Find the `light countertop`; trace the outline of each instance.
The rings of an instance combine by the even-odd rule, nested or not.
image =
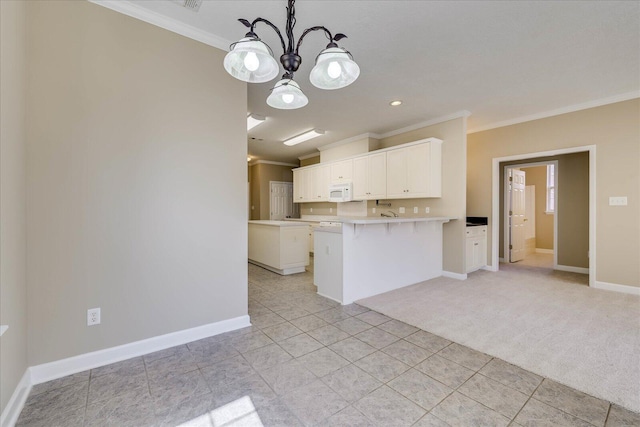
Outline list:
[[[457,219],[453,217],[341,217],[336,220],[345,224],[385,224],[396,223],[419,222],[427,222],[431,221],[446,222]]]
[[[309,224],[306,222],[294,221],[286,220],[288,221],[265,220],[249,220],[248,223],[251,224],[280,227],[288,227],[301,226],[308,227]]]

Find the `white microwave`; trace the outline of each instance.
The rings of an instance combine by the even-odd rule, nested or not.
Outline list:
[[[353,191],[351,182],[347,183],[331,184],[329,188],[329,202],[347,202],[352,201],[352,195]]]

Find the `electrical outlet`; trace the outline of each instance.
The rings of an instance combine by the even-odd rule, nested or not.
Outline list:
[[[430,213],[430,209],[429,207],[425,207],[425,212],[426,214]]]
[[[399,213],[404,214],[405,212],[405,208],[403,207],[399,207]]]
[[[334,212],[333,211],[333,208],[330,208],[330,213]]]
[[[313,208],[310,208],[310,213],[314,212],[313,211]]]
[[[374,213],[376,213],[376,208],[372,208],[372,213],[376,214]]]
[[[90,326],[97,325],[101,323],[101,313],[100,308],[92,308],[87,311],[87,325]]]
[[[625,196],[619,196],[617,197],[609,197],[609,205],[612,206],[627,206],[627,197]]]
[[[418,207],[414,207],[413,212],[415,214],[419,213],[418,212]]]

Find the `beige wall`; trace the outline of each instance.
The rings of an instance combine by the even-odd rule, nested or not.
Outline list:
[[[270,217],[270,181],[289,182],[293,182],[293,177],[292,166],[287,166],[264,163],[261,163],[251,166],[251,200],[252,204],[251,217],[252,220],[268,220]]]
[[[557,156],[538,157],[521,161],[506,162],[500,166],[500,206],[504,206],[504,166],[528,163],[558,161],[557,173],[558,179],[558,204],[557,208],[558,224],[558,241],[555,247],[557,254],[558,265],[585,268],[589,267],[588,253],[589,249],[589,156],[588,151]],[[544,214],[546,198],[546,168],[542,166],[541,189],[536,189],[542,199],[536,206],[538,213],[536,220],[536,229],[538,229],[537,223],[539,218],[545,221],[546,233],[542,234],[542,238],[550,241],[549,249],[553,249],[553,215]],[[504,243],[504,226],[500,226],[499,241]],[[504,224],[504,209],[500,209],[500,224]],[[503,243],[499,249],[500,257],[503,257]]]
[[[466,130],[466,118],[459,118],[380,140],[380,148],[385,148],[430,137],[438,138],[443,140],[442,151],[442,197],[431,199],[408,199],[391,201],[393,208],[403,206],[407,208],[407,216],[412,216],[412,207],[419,206],[419,216],[424,216],[424,206],[430,206],[430,216],[450,216],[460,218],[444,225],[444,242],[443,267],[445,271],[461,274],[466,274],[464,245],[465,241],[466,199],[466,145],[467,141]],[[375,202],[369,202],[368,211],[371,216],[371,207],[375,206]]]
[[[26,270],[26,142],[24,126],[25,122],[25,71],[26,61],[24,48],[26,25],[26,6],[24,2],[2,0],[0,6],[0,115],[0,213],[0,324],[10,326],[0,340],[0,413],[4,410],[16,387],[28,367],[27,346],[27,293]]]
[[[596,177],[596,277],[596,281],[640,287],[640,204],[640,120],[640,99],[627,101],[514,125],[468,135],[467,209],[469,216],[489,216],[491,221],[492,211],[492,159],[502,157],[591,145],[596,145],[595,173]],[[628,207],[608,206],[609,196],[628,196]]]
[[[317,154],[319,155],[309,158],[300,160],[300,167],[309,166],[311,165],[320,163],[320,154]]]
[[[246,189],[246,85],[227,75],[222,66],[224,52],[88,2],[80,1],[37,2],[28,3],[29,36],[27,185],[29,362],[30,366],[240,316],[247,314],[247,226]],[[86,310],[93,307],[102,307],[102,325],[86,327]]]
[[[535,185],[535,228],[536,248],[554,250],[554,243],[553,239],[554,233],[554,214],[546,214],[546,196],[547,166],[538,166],[536,167],[524,168],[520,169],[526,173],[526,186]],[[587,198],[588,196],[588,175],[585,183],[587,187]],[[588,214],[587,216],[587,235],[588,233]],[[587,160],[587,176],[588,174],[588,158]],[[587,210],[588,208],[588,197],[587,199]],[[504,184],[500,189],[504,189]],[[587,249],[588,247],[588,238],[587,240]],[[504,209],[500,212],[504,213]]]

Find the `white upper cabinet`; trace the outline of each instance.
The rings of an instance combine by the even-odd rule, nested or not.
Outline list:
[[[387,179],[387,170],[386,166],[387,158],[386,153],[377,153],[353,159],[353,197],[357,200],[361,200],[382,199],[386,197]]]
[[[316,201],[328,201],[329,196],[330,174],[330,166],[325,165],[312,168],[314,180],[314,191],[311,197]]]
[[[328,191],[330,184],[353,182],[353,200],[397,199],[402,198],[432,198],[441,197],[441,173],[442,141],[436,138],[427,139],[399,146],[372,152],[368,154],[344,160],[310,166],[293,170],[294,180],[294,202],[326,202],[329,198]]]
[[[305,169],[293,169],[293,199],[294,203],[298,203],[305,202],[305,189],[306,191],[305,182]]]
[[[351,182],[353,178],[353,159],[346,160],[334,162],[330,164],[330,179],[331,183],[338,183]]]
[[[387,198],[416,198],[441,197],[441,142],[427,142],[387,151]]]

